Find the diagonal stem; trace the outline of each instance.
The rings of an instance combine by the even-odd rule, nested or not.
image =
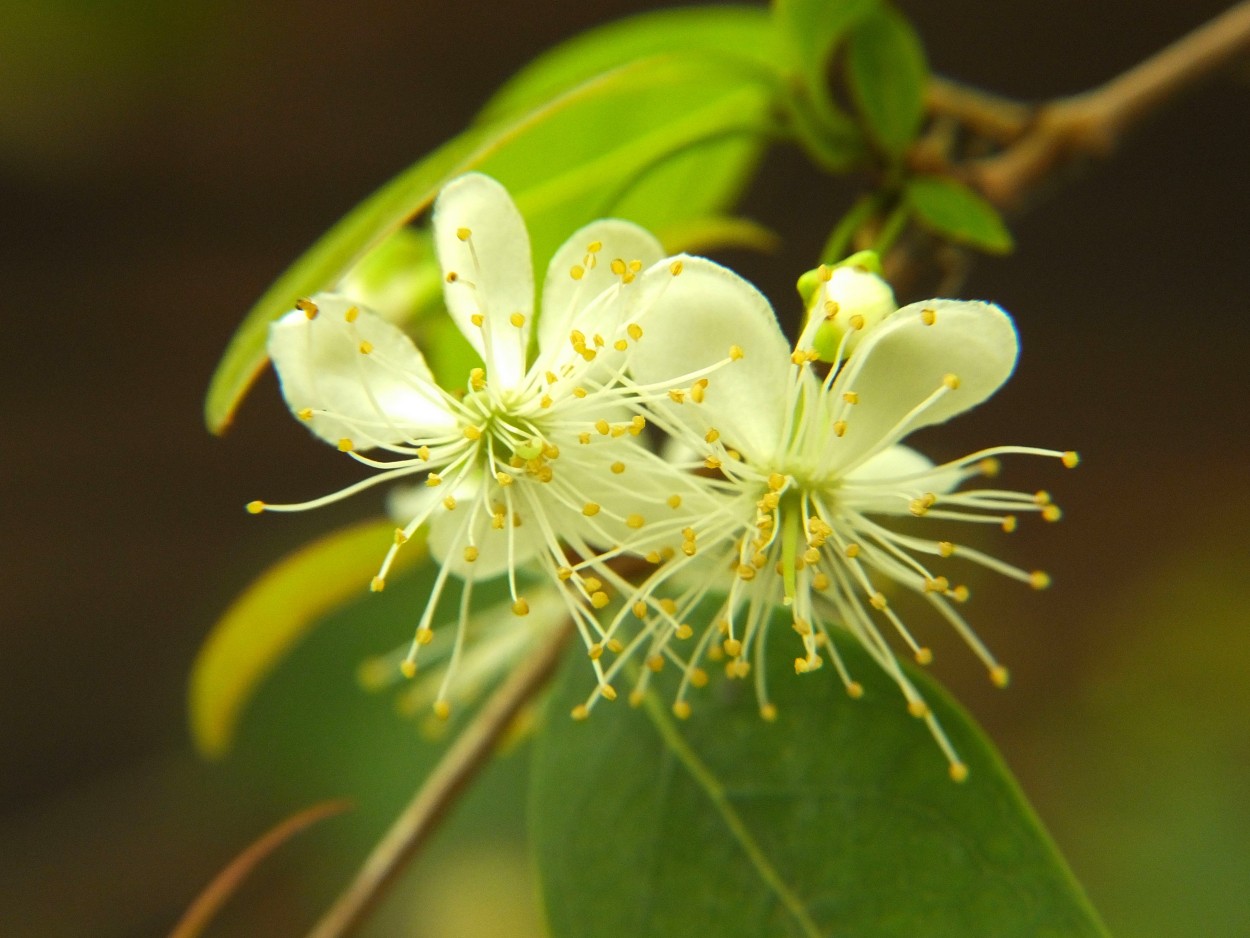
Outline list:
[[[573,629],[571,621],[554,634],[497,689],[449,749],[365,861],[352,882],[309,933],[309,938],[338,938],[348,934],[363,921],[398,873],[430,836],[465,787],[486,764],[497,743],[521,708],[545,685],[554,672]]]

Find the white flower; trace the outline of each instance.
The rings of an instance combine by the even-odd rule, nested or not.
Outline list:
[[[441,568],[401,668],[411,677],[419,648],[431,641],[438,602],[451,575],[463,579],[457,635],[435,710],[443,713],[464,639],[474,582],[506,574],[514,614],[530,612],[518,571],[536,567],[547,582],[557,584],[603,679],[598,659],[606,645],[593,611],[608,605],[610,592],[630,586],[604,562],[623,552],[645,548],[647,519],[672,510],[676,489],[690,482],[644,446],[641,404],[652,392],[622,380],[622,371],[644,334],[642,323],[690,291],[668,288],[682,271],[682,259],[665,259],[658,241],[634,224],[616,220],[596,221],[573,235],[554,255],[544,283],[542,315],[535,324],[534,285],[528,235],[521,215],[503,187],[486,176],[471,173],[448,184],[434,204],[433,231],[450,315],[484,363],[467,375],[463,394],[438,386],[420,351],[402,330],[340,294],[319,294],[273,324],[268,347],[290,409],[319,437],[377,473],[341,491],[296,505],[249,504],[251,512],[313,509],[384,482],[421,480],[393,496],[390,510],[403,519],[372,587],[381,590],[396,552],[427,523],[431,550]],[[363,455],[378,449],[390,458]]]
[[[952,778],[963,779],[966,769],[892,651],[886,635],[894,632],[922,665],[932,657],[891,606],[887,593],[901,587],[918,595],[984,662],[994,683],[1004,686],[1008,676],[956,608],[968,597],[966,587],[953,585],[951,565],[961,557],[1040,589],[1049,582],[1045,574],[1017,568],[940,534],[925,536],[893,523],[900,519],[991,524],[1011,531],[1021,512],[1035,512],[1052,521],[1060,515],[1047,494],[985,488],[958,490],[961,482],[996,472],[998,455],[1045,455],[1075,466],[1076,453],[1017,446],[996,446],[939,466],[898,442],[914,429],[943,422],[988,398],[1012,374],[1019,346],[1008,314],[990,303],[932,300],[880,314],[880,291],[854,288],[836,313],[852,324],[828,374],[822,378],[813,368],[817,353],[807,344],[791,352],[766,300],[740,278],[713,304],[692,302],[677,319],[652,320],[648,347],[630,360],[634,377],[650,385],[714,361],[724,339],[746,350],[745,358],[713,379],[698,406],[665,400],[652,405],[652,419],[719,476],[706,481],[720,508],[689,517],[674,555],[629,598],[649,620],[627,650],[645,655],[652,671],[669,659],[684,670],[674,708],[679,717],[688,713],[687,690],[708,680],[701,661],[720,658],[733,678],[753,671],[762,714],[773,717],[762,662],[767,625],[777,606],[786,606],[801,641],[796,672],[814,671],[828,658],[853,698],[863,693],[828,638],[835,624],[848,630],[899,686],[913,715],[924,719],[950,762]],[[853,306],[856,296],[873,300],[873,324]],[[712,593],[724,598],[712,618],[703,602]],[[690,623],[699,615],[709,625],[696,637]],[[819,324],[805,329],[801,342],[810,342]],[[626,655],[607,673],[610,680]]]

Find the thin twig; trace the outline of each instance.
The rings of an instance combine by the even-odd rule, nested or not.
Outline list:
[[[309,934],[309,938],[340,938],[360,924],[404,865],[431,834],[466,785],[485,764],[498,741],[522,707],[534,697],[552,675],[573,629],[569,622],[527,660],[494,692],[471,722],[450,747],[428,778],[373,850],[353,880]]]
[[[1250,51],[1250,0],[1243,1],[1097,89],[1040,106],[1026,132],[1000,153],[965,166],[969,181],[989,200],[1004,210],[1018,207],[1047,182],[1075,161],[1109,156],[1127,132],[1167,102],[1230,63],[1235,57]],[[1001,117],[1005,112],[997,104],[991,110]]]
[[[196,898],[170,933],[169,938],[198,938],[212,921],[225,903],[261,862],[286,841],[308,827],[322,820],[349,810],[352,803],[341,799],[320,803],[285,819],[252,843],[221,870]]]

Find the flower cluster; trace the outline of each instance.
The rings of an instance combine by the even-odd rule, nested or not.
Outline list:
[[[959,543],[896,530],[894,517],[997,524],[1009,531],[1023,511],[1057,520],[1059,511],[1046,494],[961,486],[970,479],[992,475],[1002,454],[1043,455],[1075,466],[1075,453],[1014,446],[994,447],[939,466],[899,442],[914,429],[944,421],[989,397],[1013,370],[1018,344],[1010,317],[992,304],[934,300],[897,309],[885,281],[856,265],[819,269],[808,324],[794,347],[786,343],[768,301],[731,271],[699,257],[667,257],[654,237],[628,222],[603,219],[576,232],[555,254],[543,282],[539,314],[525,224],[505,189],[474,173],[448,184],[436,202],[432,225],[449,314],[482,359],[456,391],[439,386],[414,342],[399,328],[344,295],[312,296],[272,326],[269,347],[289,407],[312,432],[376,473],[338,493],[300,504],[250,503],[249,511],[292,511],[316,507],[384,482],[403,481],[390,500],[399,525],[372,587],[381,590],[396,553],[423,528],[439,569],[398,670],[412,677],[420,649],[433,639],[444,589],[453,577],[461,583],[454,633],[437,688],[422,694],[443,717],[469,660],[506,665],[486,647],[466,650],[474,583],[506,577],[511,615],[566,613],[576,625],[595,671],[594,689],[575,716],[616,695],[613,682],[630,660],[645,662],[632,694],[641,696],[652,673],[670,663],[682,671],[673,710],[689,713],[689,689],[707,682],[706,661],[721,660],[731,678],[753,675],[763,716],[773,717],[763,666],[766,630],[781,606],[798,634],[796,672],[816,671],[827,659],[853,697],[863,692],[828,638],[833,627],[848,630],[898,685],[912,714],[927,721],[958,779],[966,770],[891,649],[891,632],[924,664],[930,657],[886,598],[899,588],[916,593],[961,635],[1000,685],[1008,676],[957,610],[968,590],[951,582],[942,562],[958,556],[1039,588],[1048,580]],[[497,647],[514,647],[516,629],[487,628]]]

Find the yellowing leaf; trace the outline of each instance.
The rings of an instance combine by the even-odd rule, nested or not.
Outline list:
[[[210,758],[221,758],[231,745],[240,714],[259,684],[288,652],[323,616],[362,593],[377,570],[395,529],[385,520],[374,520],[343,529],[314,542],[278,561],[261,575],[231,604],[205,641],[192,668],[189,691],[189,712],[193,738],[201,753]],[[423,540],[413,540],[398,552],[392,573],[408,568],[427,557]]]

